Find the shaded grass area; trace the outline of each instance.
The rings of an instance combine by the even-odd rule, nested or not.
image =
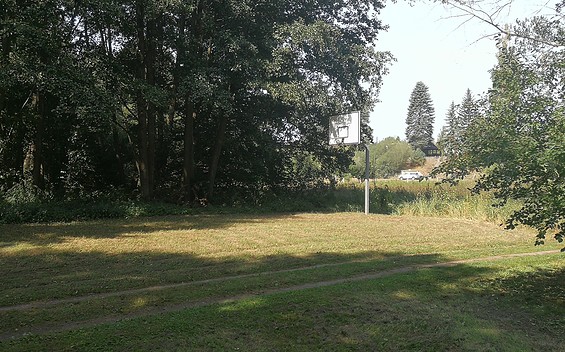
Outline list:
[[[537,350],[560,351],[562,330],[565,326],[565,303],[561,294],[565,272],[562,258],[554,255],[549,257],[505,260],[494,263],[480,263],[449,268],[426,269],[377,279],[298,291],[258,296],[238,301],[195,308],[182,311],[48,336],[30,336],[18,341],[4,342],[2,347],[9,351],[71,350],[206,351],[244,350],[251,351],[279,350],[296,351],[366,351],[370,350],[393,351],[533,351]]]
[[[57,329],[70,321],[88,322],[102,316],[112,319],[122,316],[140,314],[152,309],[165,309],[169,307],[198,305],[208,302],[220,301],[225,298],[249,294],[255,294],[278,289],[282,287],[292,287],[308,284],[312,284],[349,277],[356,275],[372,273],[398,267],[398,260],[376,260],[352,264],[346,263],[340,265],[281,270],[232,276],[220,276],[215,278],[157,287],[153,286],[148,289],[136,290],[115,295],[92,295],[77,297],[81,300],[72,301],[75,294],[66,297],[72,297],[53,304],[38,303],[29,309],[20,309],[0,312],[6,331],[16,334],[18,330],[27,329],[31,332],[36,331],[37,326]],[[402,261],[402,265],[428,263],[435,261],[433,256],[421,257],[415,256]],[[290,262],[294,258],[288,258]]]
[[[243,350],[331,350],[366,349],[393,350],[395,346],[415,350],[423,345],[403,345],[413,330],[424,336],[437,328],[435,317],[451,299],[454,307],[476,296],[477,303],[466,307],[472,312],[493,301],[490,296],[510,297],[507,287],[515,287],[513,297],[521,293],[522,282],[529,280],[530,301],[509,300],[507,309],[517,316],[520,311],[529,310],[540,316],[535,323],[547,318],[562,329],[563,320],[553,319],[552,304],[563,312],[563,256],[558,255],[510,260],[444,269],[428,269],[378,279],[314,289],[281,292],[286,288],[335,280],[402,267],[495,255],[557,249],[557,244],[534,249],[531,241],[532,233],[526,230],[507,232],[492,223],[456,219],[335,213],[331,214],[290,214],[264,215],[226,214],[160,217],[56,224],[0,225],[0,272],[2,279],[0,298],[0,336],[18,336],[18,339],[1,341],[0,350],[223,350],[237,347]],[[433,350],[471,348],[452,340],[445,346],[440,335]],[[366,311],[380,314],[376,307],[390,315],[387,322],[365,316]],[[231,303],[216,304],[226,298],[251,294],[255,297]],[[407,277],[417,281],[405,282],[406,293],[394,291],[398,280]],[[443,324],[462,318],[447,309]],[[546,288],[540,309],[537,294],[541,281]],[[422,297],[424,304],[417,300],[412,311],[405,297]],[[505,350],[508,339],[504,337],[491,348]],[[77,324],[67,332],[49,333],[66,325]],[[138,319],[114,323],[109,322],[137,315]],[[388,337],[387,324],[399,332]],[[464,338],[479,341],[483,338],[473,335]],[[143,314],[149,312],[166,312],[155,316]],[[40,335],[21,338],[26,332]],[[546,299],[553,291],[557,300]],[[180,305],[177,313],[167,310]],[[535,339],[548,337],[536,332]],[[335,336],[343,330],[343,341]],[[432,276],[418,280],[425,273]],[[95,327],[108,319],[107,325]]]

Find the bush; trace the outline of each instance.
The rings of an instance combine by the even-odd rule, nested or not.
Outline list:
[[[24,191],[21,198],[0,201],[0,223],[19,223],[62,222],[111,218],[131,218],[135,217],[208,213],[276,213],[309,212],[364,212],[364,184],[359,182],[340,183],[336,188],[326,187],[319,187],[298,191],[288,191],[268,194],[247,204],[237,202],[221,206],[193,207],[167,203],[120,200],[113,201],[108,198],[93,200],[48,201],[22,197],[28,195]],[[371,187],[370,202],[370,213],[424,216],[444,216],[500,222],[518,205],[511,204],[498,208],[492,206],[493,198],[488,195],[471,195],[469,190],[470,184],[462,181],[456,188],[445,185],[437,185],[431,181],[413,182],[403,182],[395,180],[373,182]],[[32,199],[24,203],[23,199]]]

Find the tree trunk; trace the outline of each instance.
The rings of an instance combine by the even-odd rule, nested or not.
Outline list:
[[[215,185],[215,182],[222,150],[225,139],[225,133],[227,128],[228,118],[226,115],[222,115],[220,120],[216,137],[215,142],[213,153],[211,158],[209,172],[209,179],[207,196],[209,201],[212,198]]]
[[[191,92],[185,93],[184,120],[184,145],[182,179],[182,192],[185,199],[189,201],[193,201],[195,197],[193,190],[193,186],[195,173],[194,141],[194,122],[198,112],[195,103],[192,101]],[[200,44],[202,41],[202,16],[204,9],[204,2],[200,0],[190,15],[190,23],[193,35],[189,38],[189,34],[185,28],[187,23],[186,18],[183,14],[179,21],[179,27],[182,39],[189,39],[189,44],[187,48],[183,40],[179,41],[179,47],[178,58],[182,64],[188,64],[185,59],[190,58],[190,64],[196,67],[201,60],[202,54],[202,47]]]
[[[45,108],[45,102],[40,93],[37,93],[34,98],[34,104],[36,112],[37,112],[35,130],[33,141],[30,149],[32,157],[32,180],[33,184],[40,189],[44,189],[45,183],[43,161],[43,143]]]
[[[11,38],[8,33],[4,33],[1,38],[1,43],[0,54],[3,61],[7,59],[11,50]],[[0,111],[2,111],[6,108],[7,104],[7,93],[4,86],[0,86]],[[0,31],[4,28],[0,27]]]
[[[148,201],[152,196],[152,190],[149,181],[150,180],[149,173],[147,139],[147,110],[145,104],[145,100],[141,93],[137,93],[137,109],[138,131],[138,149],[136,158],[136,162],[139,176],[139,182],[138,180],[142,198]]]
[[[184,197],[187,201],[191,201],[195,198],[192,190],[194,175],[194,122],[196,114],[193,104],[188,102],[188,98],[185,104],[184,129],[184,146],[183,165],[182,192]]]
[[[156,120],[157,110],[155,106],[152,102],[147,102],[148,109],[147,122],[147,154],[148,176],[149,185],[151,190],[149,198],[153,198],[153,191],[155,187],[155,169],[156,147]],[[146,66],[146,83],[151,86],[156,86],[156,72],[157,50],[157,25],[158,21],[155,19],[150,19],[147,24],[147,50],[145,68]]]
[[[155,122],[156,108],[145,98],[144,94],[141,90],[137,92],[136,104],[137,108],[138,130],[138,144],[137,165],[139,177],[139,185],[141,192],[141,197],[145,200],[150,200],[153,198],[155,165]],[[150,85],[155,85],[155,71],[156,51],[155,42],[156,20],[148,20],[146,26],[145,10],[142,0],[136,3],[136,17],[138,48],[138,66],[137,77],[140,81],[144,81]]]
[[[168,128],[172,128],[174,120],[175,115],[177,111],[178,99],[178,90],[180,81],[181,67],[182,62],[184,65],[184,60],[186,56],[185,39],[185,31],[186,17],[184,13],[179,14],[178,27],[179,36],[176,38],[175,47],[176,51],[175,66],[173,70],[173,76],[172,95],[171,99],[169,103],[169,109],[166,122]]]
[[[216,136],[215,141],[214,147],[210,162],[209,169],[208,191],[207,194],[208,200],[212,199],[214,191],[217,173],[219,168],[219,163],[223,147],[225,140],[226,131],[229,119],[227,114],[225,113],[221,115]],[[230,84],[228,91],[230,92],[232,100],[234,99],[234,93],[235,89],[233,84]]]

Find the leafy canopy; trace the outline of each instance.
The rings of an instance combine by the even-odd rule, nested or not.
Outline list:
[[[509,230],[520,224],[534,227],[538,231],[536,244],[543,244],[547,236],[552,236],[561,243],[565,238],[565,26],[559,8],[554,17],[534,17],[517,23],[512,32],[524,34],[516,37],[499,36],[498,64],[492,72],[493,88],[489,95],[486,112],[471,123],[465,133],[461,153],[451,158],[434,172],[445,173],[456,179],[478,170],[482,175],[474,188],[477,192],[492,191],[502,204],[510,199],[522,200],[523,206],[511,215],[505,224]]]
[[[402,169],[410,168],[416,166],[423,165],[425,161],[425,154],[420,150],[416,150],[408,143],[392,137],[388,137],[376,144],[369,145],[370,157],[370,178],[386,178],[398,175]],[[350,173],[354,176],[360,178],[364,178],[365,172],[365,152],[357,152],[354,158],[354,162],[350,168]]]

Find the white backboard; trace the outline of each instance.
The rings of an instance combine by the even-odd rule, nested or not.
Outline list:
[[[357,111],[347,114],[330,117],[329,130],[329,145],[356,145],[360,143],[360,112]]]

